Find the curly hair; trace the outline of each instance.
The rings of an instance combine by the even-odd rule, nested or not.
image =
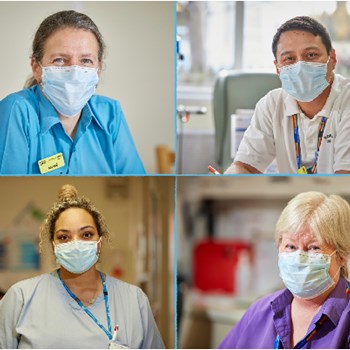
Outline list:
[[[86,210],[92,217],[96,226],[99,236],[105,238],[108,242],[110,238],[109,232],[103,216],[97,208],[92,204],[90,200],[83,197],[79,197],[77,189],[71,185],[67,184],[62,186],[58,194],[58,201],[56,202],[48,213],[44,222],[40,230],[40,241],[39,245],[41,253],[43,251],[45,245],[51,245],[53,240],[56,222],[62,212],[71,208],[78,208]]]

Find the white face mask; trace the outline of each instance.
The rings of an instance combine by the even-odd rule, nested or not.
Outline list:
[[[98,68],[93,68],[77,66],[48,66],[46,67],[42,67],[42,89],[44,93],[53,105],[56,110],[62,115],[66,117],[72,117],[78,114],[86,104],[93,94],[95,93],[97,84],[99,79],[98,74]]]
[[[54,247],[54,251],[56,256],[56,262],[70,272],[76,274],[82,273],[88,270],[97,262],[99,255],[98,249],[98,245],[102,237],[97,241],[86,241],[76,240],[66,243],[57,244],[57,245],[53,243]]]
[[[280,275],[286,287],[290,290],[292,294],[305,299],[311,299],[316,297],[326,291],[334,285],[334,281],[329,274],[329,269],[331,262],[331,257],[336,251],[329,255],[327,254],[313,254],[298,250],[293,252],[287,252],[279,253],[278,265],[280,270]]]
[[[328,59],[327,63],[310,62],[300,61],[294,64],[283,66],[279,68],[280,72],[279,76],[282,84],[282,88],[290,95],[297,100],[303,102],[309,102],[313,100],[317,97],[328,87],[329,83],[326,78],[327,72]]]

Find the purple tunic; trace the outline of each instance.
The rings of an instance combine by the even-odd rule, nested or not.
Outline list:
[[[219,346],[219,348],[249,348],[260,349],[273,348],[277,335],[279,335],[283,348],[290,348],[291,327],[290,308],[293,296],[288,289],[284,289],[263,298],[251,305],[243,317],[228,334]],[[341,276],[337,285],[313,319],[308,329],[308,333],[313,330],[317,321],[325,314],[328,318],[316,334],[303,348],[317,348],[330,349],[349,348],[350,344],[350,295],[346,293],[346,289],[347,281]]]

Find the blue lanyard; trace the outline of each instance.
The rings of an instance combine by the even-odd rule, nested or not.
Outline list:
[[[315,327],[315,328],[300,341],[295,345],[294,349],[300,349],[304,347],[315,335],[328,318],[328,316],[324,314],[323,314],[321,318],[316,322]],[[277,336],[274,343],[274,349],[283,349],[283,345],[278,334]],[[349,287],[349,283],[346,283],[346,295],[348,296],[350,291]]]
[[[327,118],[323,116],[320,125],[318,134],[317,147],[315,153],[315,159],[313,164],[310,168],[303,170],[301,169],[305,168],[301,166],[301,150],[300,146],[299,127],[298,118],[297,114],[292,115],[293,119],[294,138],[296,154],[297,162],[298,173],[307,173],[312,174],[316,173],[317,167],[317,163],[319,154],[319,150],[322,142],[324,130],[327,122]]]
[[[80,300],[68,287],[61,278],[59,269],[57,272],[60,279],[62,283],[66,290],[69,294],[97,325],[104,331],[109,339],[110,341],[112,338],[112,331],[110,317],[109,305],[108,298],[108,293],[105,280],[102,273],[99,271],[100,276],[103,284],[103,291],[106,310],[107,319],[108,327],[109,330],[106,330],[106,329],[97,319],[91,312]]]

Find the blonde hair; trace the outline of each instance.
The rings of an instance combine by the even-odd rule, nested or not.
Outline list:
[[[66,184],[61,187],[58,194],[58,201],[56,202],[48,213],[44,222],[40,230],[40,242],[39,244],[41,253],[48,245],[52,246],[53,237],[54,237],[55,224],[61,213],[70,208],[78,208],[86,210],[92,217],[96,226],[99,236],[103,236],[108,242],[110,238],[109,232],[103,216],[97,208],[92,204],[90,200],[83,197],[79,197],[77,189],[73,185]]]
[[[275,236],[275,244],[279,247],[284,233],[297,233],[306,228],[310,229],[319,241],[332,247],[336,250],[336,254],[345,261],[345,265],[341,269],[341,273],[346,279],[348,276],[348,269],[346,263],[350,256],[350,207],[347,201],[337,195],[328,195],[318,192],[306,192],[297,195],[289,202],[282,212],[276,225]]]

